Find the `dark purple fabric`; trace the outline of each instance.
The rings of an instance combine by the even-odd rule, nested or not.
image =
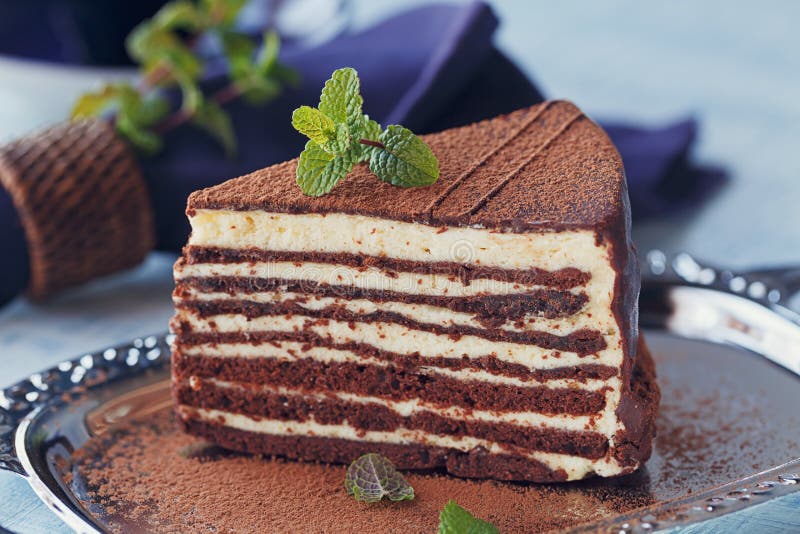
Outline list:
[[[4,188],[0,185],[0,250],[2,250],[2,259],[0,259],[0,306],[14,297],[27,286],[29,274],[28,263],[28,255],[23,231],[10,197]]]
[[[163,5],[166,0],[0,0],[0,54],[67,64],[108,66],[130,64],[124,45],[125,36],[141,21],[149,17]]]
[[[695,165],[691,158],[691,150],[696,137],[698,125],[695,119],[688,118],[661,127],[645,128],[608,121],[601,123],[621,154],[627,175],[633,215],[635,219],[665,215],[695,204],[713,192],[726,181],[726,173],[720,168]]]
[[[238,157],[226,160],[219,147],[208,136],[187,125],[167,135],[165,152],[142,162],[155,209],[159,249],[177,251],[185,242],[189,229],[184,212],[186,197],[193,191],[298,155],[305,139],[290,127],[291,110],[302,104],[316,103],[321,86],[335,68],[347,65],[359,70],[367,113],[383,124],[402,123],[420,134],[469,123],[540,102],[544,98],[528,78],[493,45],[493,35],[498,23],[490,8],[479,1],[465,6],[433,5],[406,12],[362,32],[338,37],[314,50],[287,51],[282,58],[299,72],[302,82],[265,107],[253,107],[237,101],[228,105],[240,144]],[[688,157],[697,127],[690,119],[661,128],[647,129],[611,123],[605,124],[625,162],[635,217],[664,213],[687,203],[719,182],[720,174],[692,167]],[[4,251],[12,250],[0,267],[0,303],[20,291],[26,282],[27,260],[19,226],[5,192],[0,189],[0,245]],[[218,88],[224,79],[224,65],[215,65],[209,70],[208,89]]]

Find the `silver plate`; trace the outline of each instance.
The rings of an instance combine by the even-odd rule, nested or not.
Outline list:
[[[686,253],[669,258],[657,250],[646,254],[641,304],[641,322],[659,364],[660,380],[701,388],[705,382],[697,374],[729,375],[729,386],[739,394],[757,395],[771,409],[764,432],[765,448],[752,466],[766,462],[757,473],[743,465],[727,467],[716,474],[702,475],[703,465],[693,466],[702,473],[685,484],[693,491],[687,495],[671,487],[654,487],[668,460],[656,442],[656,453],[648,465],[653,481],[640,474],[623,482],[651,492],[656,502],[651,506],[575,529],[581,531],[644,532],[701,521],[800,490],[800,459],[791,437],[797,435],[797,421],[793,408],[800,382],[800,318],[792,309],[790,298],[797,291],[800,269],[776,269],[740,274],[699,264]],[[0,467],[25,477],[38,496],[66,523],[78,532],[105,532],[103,509],[87,504],[80,483],[64,481],[64,463],[84,443],[118,421],[167,408],[170,401],[164,386],[169,370],[169,336],[163,334],[135,339],[130,343],[69,360],[7,388],[0,395]],[[688,361],[672,361],[668,366],[658,360],[659,351],[696,355]]]

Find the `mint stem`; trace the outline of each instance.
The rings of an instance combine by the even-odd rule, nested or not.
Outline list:
[[[366,145],[382,149],[385,149],[385,145],[383,143],[363,138],[359,139],[360,144]]]
[[[161,61],[156,67],[140,80],[137,88],[143,96],[149,91],[154,88],[160,83],[168,78],[172,73],[172,69],[169,63]],[[189,36],[184,42],[190,51],[196,52],[201,35],[209,30],[209,27],[197,29],[195,34]]]
[[[168,78],[171,73],[170,67],[166,64],[162,62],[154,69],[141,79],[137,88],[140,94],[144,95],[158,84]]]
[[[179,110],[166,118],[154,127],[155,131],[159,134],[164,134],[188,122],[194,115],[183,110]],[[217,104],[222,106],[241,96],[241,91],[233,84],[229,84],[212,95],[211,100]]]

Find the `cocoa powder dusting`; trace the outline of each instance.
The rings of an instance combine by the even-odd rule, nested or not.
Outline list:
[[[96,438],[74,455],[73,487],[79,479],[89,490],[84,506],[99,504],[104,511],[100,519],[115,531],[170,532],[298,532],[410,532],[436,532],[439,511],[450,498],[477,515],[496,524],[503,533],[542,531],[561,528],[618,514],[650,503],[653,499],[637,492],[610,490],[597,480],[577,485],[527,485],[467,480],[436,474],[406,474],[416,493],[414,501],[371,505],[356,502],[346,495],[343,484],[346,467],[310,464],[254,457],[228,452],[179,432],[171,414],[164,412],[149,421],[129,423],[100,438]]]
[[[647,337],[653,349],[663,395],[653,456],[639,473],[615,479],[594,479],[575,483],[540,485],[468,480],[432,473],[405,473],[417,493],[413,502],[368,504],[358,503],[345,494],[343,482],[346,466],[309,464],[235,454],[181,433],[169,411],[143,421],[132,421],[91,440],[76,453],[64,479],[83,500],[84,507],[112,531],[125,532],[435,532],[440,509],[451,498],[480,518],[493,522],[505,533],[558,530],[616,515],[713,487],[789,460],[800,445],[794,431],[799,419],[787,406],[796,389],[795,381],[751,355],[719,347],[674,340],[660,334]]]

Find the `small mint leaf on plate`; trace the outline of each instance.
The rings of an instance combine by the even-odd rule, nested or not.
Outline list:
[[[411,500],[415,497],[413,488],[405,479],[401,473],[397,471],[391,461],[377,453],[370,453],[361,456],[350,465],[347,471],[345,479],[345,487],[348,494],[353,496],[357,501],[370,503],[379,502],[384,496],[393,501]]]
[[[316,143],[310,140],[306,144],[305,148],[300,156],[296,172],[296,181],[305,195],[313,196],[321,196],[328,193],[338,181],[349,173],[354,164],[354,160],[347,157],[334,155],[324,150]]]
[[[438,530],[438,534],[498,534],[499,530],[493,524],[474,517],[472,514],[457,504],[454,500],[450,500],[445,506],[440,515],[440,522]]]
[[[438,161],[428,145],[407,128],[397,125],[390,125],[380,136],[379,140],[385,147],[372,149],[369,164],[371,171],[381,179],[393,185],[404,187],[414,187],[430,185],[438,179],[440,171]]]
[[[292,124],[295,129],[322,147],[329,142],[337,139],[337,125],[327,116],[318,109],[307,106],[302,106],[294,111],[292,115]]]

